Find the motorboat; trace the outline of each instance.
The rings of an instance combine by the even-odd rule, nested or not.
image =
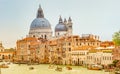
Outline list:
[[[92,70],[102,70],[102,66],[101,65],[92,64],[91,66],[90,64],[87,68],[87,69]]]
[[[68,66],[67,67],[66,66],[67,70],[72,70],[72,67]]]
[[[33,70],[35,68],[33,67],[29,67],[29,70]]]
[[[5,64],[1,64],[0,67],[1,68],[9,68],[9,66]]]
[[[48,65],[50,66],[47,68],[52,69],[54,68],[54,65]]]
[[[62,68],[57,66],[55,70],[56,71],[60,71],[61,73],[62,69]]]

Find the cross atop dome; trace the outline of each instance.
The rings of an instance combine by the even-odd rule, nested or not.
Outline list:
[[[61,15],[60,15],[59,19],[59,23],[63,23]]]

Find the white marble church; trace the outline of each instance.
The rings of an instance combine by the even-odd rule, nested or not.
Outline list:
[[[38,9],[36,18],[32,21],[29,32],[29,37],[33,37],[47,39],[51,39],[53,35],[52,36],[53,33],[51,28],[51,24],[49,22],[44,16],[43,10],[39,4],[39,8]],[[64,36],[68,36],[72,35],[72,20],[70,16],[68,20],[68,22],[65,18],[63,22],[61,15],[59,18],[59,22],[58,23],[55,27],[55,35],[53,36],[57,37]]]

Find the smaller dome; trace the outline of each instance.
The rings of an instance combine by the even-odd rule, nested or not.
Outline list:
[[[65,23],[60,23],[58,24],[57,24],[55,28],[55,32],[58,31],[67,31],[67,27],[63,24]]]

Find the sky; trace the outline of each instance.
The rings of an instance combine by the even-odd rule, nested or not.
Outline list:
[[[43,9],[45,18],[50,22],[53,32],[55,27],[58,22],[59,16],[61,15],[64,20],[64,18],[68,19],[70,15],[71,19],[72,17],[73,27],[73,34],[76,35],[87,34],[91,34],[98,35],[102,41],[111,40],[112,40],[112,36],[114,33],[115,32],[120,30],[120,0],[0,0],[0,40],[5,48],[12,48],[16,47],[16,41],[20,39],[25,38],[27,34],[28,35],[30,27],[31,22],[36,18],[36,14],[40,4]]]

